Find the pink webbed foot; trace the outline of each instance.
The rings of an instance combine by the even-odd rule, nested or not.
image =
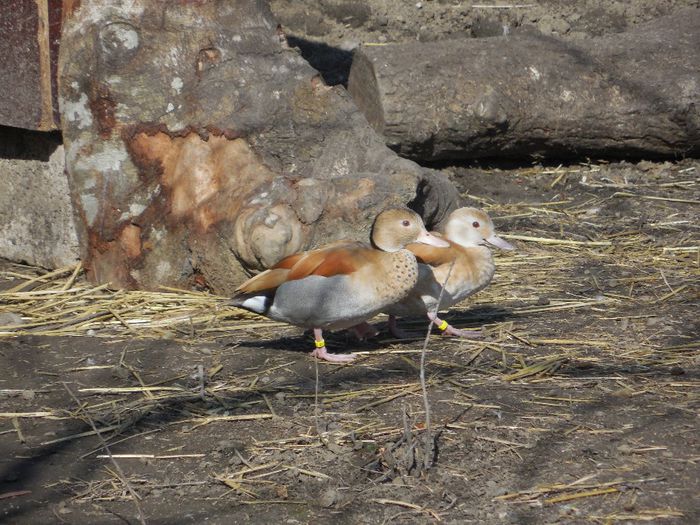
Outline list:
[[[337,363],[352,362],[357,356],[354,354],[333,354],[328,352],[325,346],[325,342],[323,338],[321,329],[313,329],[316,349],[311,354],[312,357],[319,359]]]
[[[483,337],[483,334],[481,330],[463,330],[455,328],[448,324],[447,328],[442,332],[443,335],[450,336],[454,336],[472,339],[477,339]]]
[[[396,315],[389,315],[388,326],[390,332],[395,338],[400,339],[414,339],[422,337],[420,334],[413,332],[409,332],[405,331],[398,327]]]
[[[316,348],[310,355],[318,359],[336,363],[341,363],[352,362],[357,356],[354,354],[335,354],[328,352],[325,346],[324,347]]]
[[[359,341],[363,341],[368,338],[372,338],[377,336],[379,334],[379,330],[372,325],[366,322],[364,322],[350,328]]]
[[[428,317],[443,335],[475,339],[483,337],[481,330],[474,331],[457,329],[450,325],[445,321],[440,319],[438,316],[429,312]]]

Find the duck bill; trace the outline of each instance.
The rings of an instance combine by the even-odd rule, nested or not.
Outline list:
[[[440,247],[445,248],[450,246],[447,241],[428,232],[424,230],[418,237],[415,242],[431,245],[436,247]]]
[[[495,235],[493,235],[485,239],[488,244],[503,250],[515,250],[515,247],[503,239]]]

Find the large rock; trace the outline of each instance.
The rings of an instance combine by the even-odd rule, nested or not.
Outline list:
[[[533,32],[523,32],[506,37],[450,40],[363,47],[355,54],[347,87],[370,122],[391,147],[407,157],[428,160],[522,157],[535,154],[557,157],[591,155],[618,156],[697,155],[700,149],[700,9],[685,9],[636,27],[631,31],[575,42]]]
[[[397,157],[377,136],[342,87],[329,88],[296,51],[288,48],[265,4],[259,1],[177,2],[138,0],[106,2],[85,0],[67,18],[60,50],[60,103],[71,195],[78,214],[84,262],[93,281],[131,288],[154,288],[160,285],[188,286],[196,281],[222,293],[230,292],[249,272],[265,268],[290,253],[339,238],[367,239],[372,218],[385,206],[411,204],[436,223],[457,203],[457,191],[438,174]]]
[[[0,257],[49,268],[61,267],[76,263],[79,256],[79,250],[72,205],[69,197],[68,184],[64,171],[64,150],[59,137],[54,134],[21,130],[14,128],[0,127]]]

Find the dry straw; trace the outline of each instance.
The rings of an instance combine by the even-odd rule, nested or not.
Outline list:
[[[518,242],[519,252],[496,255],[497,274],[493,283],[470,301],[471,320],[485,325],[486,338],[479,340],[432,338],[425,354],[425,386],[429,395],[440,387],[440,400],[431,399],[433,432],[468,432],[475,442],[493,447],[493,453],[520,457],[542,432],[561,427],[565,435],[618,434],[619,428],[591,428],[569,416],[571,409],[592,403],[585,383],[592,381],[609,391],[632,397],[640,395],[673,403],[677,410],[691,412],[700,398],[700,384],[681,370],[700,360],[700,343],[695,335],[674,323],[680,314],[697,308],[700,286],[700,253],[696,231],[687,227],[696,223],[696,180],[677,181],[676,186],[689,195],[667,197],[664,184],[634,186],[601,178],[599,168],[582,166],[575,169],[522,170],[518,177],[549,176],[555,192],[574,176],[595,191],[583,199],[555,198],[548,202],[497,203],[486,197],[466,195],[465,199],[484,208],[500,224],[510,224],[506,237]],[[233,472],[216,472],[211,480],[252,504],[305,504],[293,499],[270,499],[266,491],[283,472],[324,480],[329,476],[312,464],[289,465],[282,461],[264,461],[269,452],[372,446],[379,451],[389,443],[398,443],[408,429],[376,414],[396,412],[398,406],[411,406],[414,423],[425,417],[418,372],[422,349],[419,341],[401,343],[384,337],[378,349],[357,352],[362,356],[352,367],[382,367],[404,365],[415,372],[415,379],[351,382],[332,390],[308,391],[293,383],[267,389],[259,379],[296,363],[300,356],[282,355],[242,374],[199,369],[196,387],[178,386],[177,378],[157,384],[144,384],[134,370],[127,369],[135,381],[121,387],[88,385],[76,392],[85,402],[76,414],[37,406],[35,411],[6,409],[0,416],[19,429],[24,418],[64,419],[91,418],[96,428],[46,441],[43,445],[101,435],[111,445],[155,430],[125,437],[121,434],[149,413],[178,406],[173,423],[186,433],[205,425],[222,425],[244,421],[265,426],[277,417],[270,397],[280,395],[293,402],[317,399],[325,414],[335,410],[339,429],[326,433],[321,444],[310,417],[295,435],[255,440],[241,466]],[[226,305],[226,297],[191,290],[121,291],[87,283],[80,264],[48,272],[19,265],[6,265],[0,276],[0,339],[21,336],[91,336],[108,339],[169,339],[191,344],[230,339],[278,339],[281,325]],[[623,480],[548,484],[498,497],[500,502],[551,505],[616,497],[629,485],[656,481],[626,474]],[[518,416],[521,432],[517,437],[474,429],[467,421],[445,421],[444,410],[497,412],[503,409],[500,402],[475,396],[475,388],[494,385],[502,390],[523,387],[523,402]],[[632,216],[616,222],[614,230],[600,215],[601,208],[612,202],[639,203],[665,212],[650,225],[639,225]],[[680,516],[674,509],[646,510],[591,516],[598,521],[649,520]],[[437,519],[441,516],[427,507],[398,499],[376,498],[371,503]],[[682,375],[648,378],[642,372],[632,379],[618,371],[625,367],[636,370],[680,368]],[[384,476],[388,468],[378,452],[369,476]],[[88,486],[84,495],[113,492],[112,484]],[[629,449],[632,455],[654,454],[659,449],[644,444]],[[229,413],[218,401],[228,396],[237,398],[236,413]],[[544,395],[535,388],[547,385],[558,388],[562,395]],[[158,461],[186,461],[186,454],[173,454]],[[405,325],[425,330],[425,320],[407,321]],[[463,313],[455,310],[448,317],[453,324],[463,318]],[[157,459],[150,451],[138,451],[135,457]],[[22,395],[23,390],[6,390],[0,396]],[[98,366],[84,365],[70,370],[87,371]],[[595,374],[586,375],[586,367],[598,367]],[[578,365],[576,375],[563,372]],[[608,187],[607,197],[594,192]],[[416,423],[407,432],[421,433]],[[104,452],[101,446],[86,455]],[[113,455],[121,462],[130,458]]]

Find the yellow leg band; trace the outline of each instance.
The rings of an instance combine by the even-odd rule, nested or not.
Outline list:
[[[448,322],[443,320],[441,324],[437,327],[439,330],[444,331],[448,328],[449,325]]]
[[[315,344],[316,348],[321,348],[325,347],[325,341],[322,339],[320,340],[315,341]]]

